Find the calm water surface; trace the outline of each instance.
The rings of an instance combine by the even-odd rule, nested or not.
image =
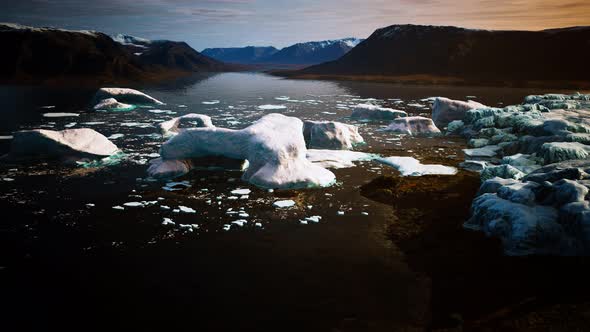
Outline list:
[[[135,87],[167,103],[159,108],[139,108],[131,112],[92,112],[87,104],[95,91],[86,89],[0,86],[0,136],[8,136],[16,130],[35,128],[56,129],[90,127],[111,138],[127,155],[119,164],[99,168],[65,167],[49,163],[0,166],[0,203],[5,215],[0,224],[0,274],[4,280],[2,302],[5,312],[23,327],[99,329],[118,327],[150,329],[311,331],[386,330],[424,326],[430,315],[430,279],[408,268],[404,253],[387,236],[388,225],[397,217],[390,207],[361,197],[358,188],[383,174],[397,174],[390,167],[364,161],[353,168],[336,170],[338,184],[332,188],[267,192],[240,182],[240,171],[198,170],[182,178],[190,187],[174,191],[164,190],[165,183],[146,179],[146,163],[156,156],[163,141],[156,124],[186,113],[210,114],[216,127],[243,128],[270,111],[306,119],[335,120],[359,125],[367,144],[358,150],[390,156],[407,155],[454,166],[462,160],[463,140],[455,138],[402,138],[377,131],[382,124],[358,123],[348,119],[354,104],[370,102],[426,116],[431,112],[424,98],[438,96],[460,99],[472,98],[490,106],[520,103],[525,95],[549,91],[473,87],[398,86],[378,83],[287,80],[261,74],[230,73],[195,77],[161,85]],[[190,233],[161,225],[164,216],[180,224],[196,224],[199,228]],[[249,222],[243,227],[234,225],[226,232],[222,227],[239,218],[227,210],[247,212]],[[156,201],[149,207],[116,210],[111,207],[134,201]],[[298,205],[289,209],[274,209],[271,204],[278,199],[294,199]],[[195,214],[175,213],[161,208],[161,204],[173,208],[183,205],[197,210]],[[249,188],[252,192],[247,199],[230,199],[232,189]],[[78,117],[43,117],[47,112],[76,112]],[[323,217],[318,224],[301,225],[300,219],[315,215]],[[1,139],[1,153],[7,152],[10,139]],[[271,111],[259,109],[261,105],[285,106]]]

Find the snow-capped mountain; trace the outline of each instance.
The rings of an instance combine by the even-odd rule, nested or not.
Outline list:
[[[267,58],[279,51],[279,50],[272,46],[264,47],[249,46],[245,47],[223,48],[210,48],[204,49],[201,53],[220,61],[231,63],[243,63],[243,64],[260,62],[261,59]]]
[[[317,41],[298,43],[279,50],[273,47],[255,47],[251,46],[240,48],[215,48],[205,49],[202,53],[221,61],[246,64],[251,63],[278,64],[316,64],[337,59],[348,52],[364,40],[355,38],[345,38],[345,39]]]

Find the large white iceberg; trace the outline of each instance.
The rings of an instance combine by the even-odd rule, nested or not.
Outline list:
[[[10,151],[4,158],[11,159],[31,159],[76,157],[81,158],[100,158],[110,156],[118,152],[117,146],[110,141],[103,135],[91,129],[85,128],[78,129],[69,129],[61,131],[56,131],[40,129],[29,130],[16,132],[11,142]]]
[[[160,101],[146,94],[136,90],[127,88],[100,88],[96,93],[93,100],[92,104],[95,105],[106,99],[113,98],[120,102],[132,104],[143,104],[148,105],[155,104],[160,105],[165,104]]]
[[[392,108],[385,108],[378,106],[370,104],[359,104],[355,106],[350,118],[369,120],[379,121],[386,120],[392,120],[401,117],[406,117],[407,113],[405,111],[390,109]]]
[[[483,108],[488,107],[480,103],[470,100],[466,102],[442,97],[436,97],[433,106],[432,118],[435,124],[440,127],[445,126],[451,122],[457,120],[462,120],[465,118],[466,112],[472,109]]]
[[[249,165],[243,174],[242,179],[262,188],[293,188],[327,186],[335,182],[335,175],[323,167],[315,165],[306,159],[306,148],[303,133],[303,123],[299,119],[278,114],[268,114],[248,127],[240,130],[212,127],[187,129],[172,138],[162,146],[160,151],[161,159],[152,163],[148,170],[149,174],[156,177],[162,177],[162,167],[170,160],[187,160],[211,156],[219,156],[241,160],[248,159]]]
[[[356,126],[330,121],[305,121],[304,124],[303,134],[308,148],[313,149],[328,149],[343,150],[352,149],[354,145],[365,142],[362,137],[358,132],[358,128]]]
[[[423,135],[437,135],[441,133],[430,118],[423,117],[419,116],[413,116],[411,117],[407,117],[395,119],[389,126],[383,129],[383,130],[401,134],[414,135],[414,136]]]
[[[412,157],[386,157],[382,158],[377,158],[376,161],[394,167],[400,172],[402,176],[411,176],[434,175],[453,175],[457,173],[457,169],[453,167],[435,164],[423,164],[418,160]]]

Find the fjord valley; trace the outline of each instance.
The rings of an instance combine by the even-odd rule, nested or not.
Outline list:
[[[366,1],[361,5],[327,2],[208,1],[196,2],[147,0],[135,3],[112,1],[94,3],[34,1],[26,10],[18,3],[0,13],[0,18],[39,23],[34,26],[0,23],[0,112],[0,206],[6,215],[0,222],[0,264],[2,325],[16,331],[78,330],[213,331],[586,331],[589,327],[590,181],[590,28],[572,24],[575,13],[558,28],[499,28],[485,19],[489,12],[468,16],[478,22],[458,19],[490,4],[478,0],[459,6],[444,2]],[[444,3],[454,10],[452,17],[472,28],[452,27],[434,19],[446,15],[445,7],[421,16],[433,26],[407,13]],[[558,20],[560,10],[587,8],[585,4],[558,6],[546,3],[536,9]],[[520,22],[533,22],[533,12],[519,11]],[[400,12],[409,17],[417,24],[398,24]],[[41,25],[63,21],[67,29]],[[522,2],[503,3],[512,10]]]

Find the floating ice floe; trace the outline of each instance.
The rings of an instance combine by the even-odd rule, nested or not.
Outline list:
[[[236,189],[231,191],[231,194],[236,195],[247,195],[251,193],[251,190],[249,189]]]
[[[387,120],[392,120],[401,117],[406,117],[407,113],[405,111],[390,109],[392,108],[385,108],[378,106],[370,104],[359,104],[355,106],[350,118],[361,119],[378,121]]]
[[[160,114],[173,115],[177,114],[176,112],[169,110],[153,109],[149,109],[148,112],[156,114]]]
[[[101,110],[119,112],[130,111],[135,109],[136,107],[135,105],[127,104],[118,102],[115,98],[108,98],[102,100],[92,108],[95,110]]]
[[[163,218],[163,220],[161,224],[164,226],[174,226],[176,224],[172,219],[168,218],[164,217],[166,218]]]
[[[126,135],[119,133],[115,133],[117,134],[113,134],[106,138],[109,138],[107,139],[113,140],[121,138],[125,136]]]
[[[295,205],[295,201],[291,200],[280,200],[274,202],[273,205],[274,206],[278,208],[286,208],[291,207]]]
[[[240,130],[235,130],[217,127],[188,129],[171,138],[168,142],[162,145],[160,153],[162,157],[153,161],[148,170],[149,174],[154,177],[160,177],[164,174],[170,174],[167,163],[171,160],[185,160],[213,156],[219,156],[239,160],[249,160],[249,165],[243,174],[242,179],[263,188],[293,188],[327,186],[332,184],[335,179],[334,174],[326,169],[313,164],[306,159],[306,149],[303,134],[303,123],[299,119],[278,114],[268,114],[248,127]]]
[[[60,112],[56,112],[54,113],[42,113],[43,117],[49,118],[68,117],[77,117],[81,114],[75,113]]]
[[[112,209],[117,210],[124,210],[124,207],[120,206],[113,206]]]
[[[196,210],[193,209],[189,207],[183,206],[178,206],[178,210],[183,213],[196,213]]]
[[[307,217],[302,220],[300,220],[301,224],[308,224],[308,222],[317,223],[319,223],[322,218],[321,216],[316,216],[318,215],[314,216]]]
[[[267,105],[262,105],[258,106],[258,109],[261,110],[273,110],[286,109],[287,107],[283,105],[279,105],[265,104]]]
[[[119,150],[114,144],[101,134],[91,129],[85,128],[79,129],[69,129],[61,131],[57,131],[38,129],[15,132],[14,137],[11,143],[10,152],[2,158],[14,160],[25,159],[60,158],[97,158],[109,156],[116,154]]]
[[[286,96],[279,96],[281,97],[276,97],[273,99],[284,101],[286,101],[290,99],[290,97]]]
[[[0,136],[0,140],[10,140],[14,138],[14,136],[12,135],[6,135],[4,136]]]
[[[359,161],[365,161],[372,160],[379,157],[379,155],[353,151],[341,150],[331,150],[313,149],[309,149],[306,154],[308,161],[325,168],[331,168],[336,169],[353,167],[356,165],[352,162]]]
[[[411,176],[434,175],[453,175],[457,173],[457,169],[453,167],[435,164],[423,164],[418,160],[412,157],[388,157],[384,158],[379,158],[375,161],[394,167],[400,172],[402,176]]]
[[[410,103],[406,105],[410,107],[421,108],[426,108],[427,106],[427,105],[416,103]]]
[[[311,149],[329,149],[346,150],[351,149],[356,145],[364,143],[364,139],[358,132],[358,128],[353,125],[344,124],[339,122],[327,121],[305,121],[303,132],[307,147]]]
[[[139,91],[133,89],[123,88],[100,88],[96,93],[91,104],[95,105],[106,99],[113,98],[120,102],[134,104],[153,105],[151,104],[163,105],[164,103],[146,94]]]
[[[221,102],[218,100],[214,100],[210,101],[203,101],[202,104],[207,105],[213,105],[218,104]]]
[[[244,219],[241,219],[233,221],[230,223],[238,226],[241,227],[243,227],[246,223],[247,225],[248,221]]]
[[[144,207],[145,205],[144,203],[140,202],[127,202],[123,204],[123,206],[128,207]]]

